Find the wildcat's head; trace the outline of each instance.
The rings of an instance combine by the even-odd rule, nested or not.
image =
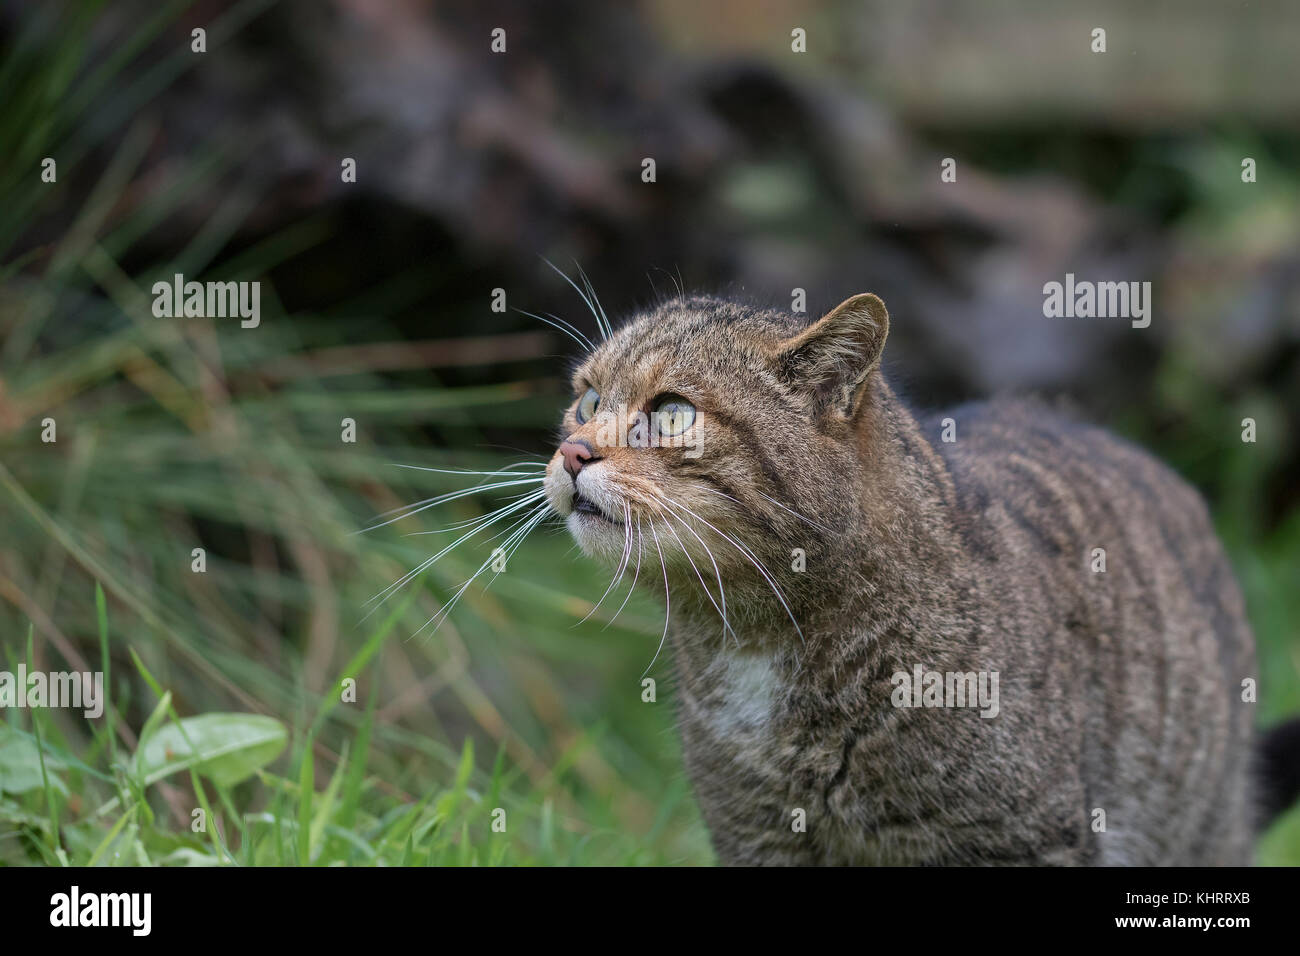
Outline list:
[[[561,442],[547,468],[544,486],[549,501],[586,554],[625,563],[632,545],[680,573],[710,575],[716,565],[746,569],[756,579],[763,559],[788,561],[789,544],[821,539],[857,515],[850,488],[860,473],[866,430],[860,426],[888,329],[888,315],[880,298],[857,294],[811,326],[794,316],[704,297],[678,298],[632,320],[604,340],[573,373],[573,402],[563,417]]]

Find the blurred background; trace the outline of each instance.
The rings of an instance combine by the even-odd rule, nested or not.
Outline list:
[[[454,537],[437,531],[509,502],[507,495],[470,495],[360,535],[378,514],[479,482],[480,478],[398,467],[490,470],[552,452],[573,343],[521,311],[556,314],[594,335],[592,315],[545,258],[575,277],[580,264],[614,321],[681,287],[789,305],[800,287],[814,316],[860,290],[880,293],[894,318],[887,367],[905,395],[924,408],[1009,390],[1058,397],[1155,451],[1206,493],[1243,586],[1260,646],[1260,723],[1300,711],[1300,92],[1294,56],[1300,8],[1291,3],[951,2],[521,4],[359,0],[4,2],[0,19],[0,669],[109,670],[110,712],[91,722],[72,711],[7,711],[0,722],[0,863],[708,863],[713,858],[679,761],[668,660],[655,661],[658,701],[642,702],[641,676],[658,645],[663,606],[636,596],[607,630],[622,595],[590,613],[608,581],[575,553],[559,524],[539,527],[487,591],[475,585],[435,634],[416,632],[492,552],[483,538],[452,552],[366,618],[367,601]],[[1153,322],[1043,318],[1043,285],[1066,276],[1153,283]],[[188,280],[261,281],[261,320],[153,317],[151,284],[180,272]],[[1260,842],[1261,863],[1300,864],[1300,814],[1292,813]],[[956,182],[940,181],[943,159],[956,159]],[[356,421],[356,443],[341,441],[342,419]],[[1256,420],[1257,441],[1242,442],[1242,419]],[[506,833],[492,833],[493,809],[505,809]],[[200,805],[214,825],[190,827]]]

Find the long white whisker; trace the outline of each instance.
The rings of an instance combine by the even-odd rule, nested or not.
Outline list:
[[[426,499],[382,513],[379,517],[393,516],[352,533],[359,534],[377,529],[441,504],[487,491],[499,490],[503,488],[542,483],[545,479],[543,476],[492,484],[478,485]]]
[[[477,524],[492,516],[490,515],[473,517],[457,523],[429,530],[404,533],[403,537],[414,537],[439,534]],[[507,496],[504,500],[508,503],[501,507],[508,507],[510,503],[514,503],[526,500],[538,500],[546,495],[545,489],[532,489],[516,495]]]
[[[406,573],[398,580],[368,600],[366,604],[377,604],[362,620],[364,620],[377,609],[378,605],[386,596],[407,583],[453,549],[482,530],[512,513],[529,506],[532,502],[525,500],[495,511],[482,522],[450,544]]]
[[[719,587],[721,604],[719,611],[727,630],[730,630],[735,640],[739,643],[738,635],[730,625],[726,615],[726,603],[725,592],[718,565],[710,548],[700,535],[690,526],[689,522],[681,521],[683,525],[695,538],[701,545],[712,564]],[[662,501],[667,501],[661,496],[655,496]]]
[[[649,518],[652,533],[663,571],[664,577],[666,609],[664,631],[654,657],[643,673],[642,678],[652,668],[663,648],[668,630],[671,605],[668,577],[666,566],[655,529],[653,518]]]
[[[466,475],[502,478],[523,478],[531,480],[544,480],[547,462],[543,460],[512,463],[494,471],[486,471],[455,469],[442,469],[398,463],[390,463],[395,467],[446,474]],[[453,499],[446,496],[437,496],[381,512],[377,517],[385,517],[401,513],[415,514],[406,510]],[[471,494],[478,490],[486,490],[509,486],[505,483],[497,484],[484,481],[470,487],[450,494]],[[507,470],[530,465],[533,470],[518,472]],[[379,523],[361,531],[365,531],[384,525]]]
[[[542,512],[531,512],[527,519],[532,522],[512,543],[509,539],[499,547],[502,557],[502,566],[500,570],[495,571],[493,575],[484,586],[484,592],[506,568],[509,560],[519,548],[529,533],[548,516],[549,503],[543,506]]]
[[[406,533],[404,537],[420,536],[440,534],[482,524],[490,523],[494,513],[486,516],[479,516],[441,528],[432,530]],[[511,503],[521,502],[528,503],[539,501],[547,495],[543,489],[523,494],[509,497],[507,501]],[[500,536],[500,532],[484,540],[492,540]]]
[[[544,315],[553,321],[561,323],[565,327],[579,336],[588,344],[589,350],[594,351],[596,347],[580,328],[570,321],[554,314],[549,312]]]
[[[420,628],[410,636],[415,638],[433,623],[435,632],[464,594],[478,577],[492,564],[496,557],[495,551],[457,591],[451,599]],[[516,542],[522,542],[523,538],[546,516],[549,505],[543,505],[535,512],[531,513],[523,519],[527,523],[519,530],[514,532],[502,547],[504,549]]]
[[[705,519],[679,503],[670,502],[665,499],[660,499],[670,507],[680,509],[690,516],[703,523],[737,548],[747,560],[756,567],[764,578],[791,620],[802,642],[806,643],[800,626],[783,594],[768,570],[752,552],[749,548],[726,534]]]
[[[595,306],[580,287],[565,273],[543,256],[543,261],[560,276],[577,292],[593,315],[603,340],[607,340],[610,336],[602,322],[601,314],[597,311]]]
[[[623,504],[625,518],[624,522],[625,538],[623,550],[615,576],[611,581],[599,600],[593,605],[591,609],[574,627],[581,625],[593,615],[604,600],[622,578],[630,557],[631,543],[630,506],[625,500]]]
[[[612,625],[626,605],[632,594],[639,576],[643,546],[642,536],[640,528],[640,517],[638,514],[637,521],[637,561],[633,579],[626,596],[616,613],[605,626],[602,630],[606,629]]]
[[[613,334],[612,326],[598,297],[593,285],[583,269],[575,259],[575,265],[591,299],[595,304],[600,313],[600,317],[604,324],[605,333],[607,338]]]
[[[434,534],[441,534],[473,526],[483,520],[483,516],[477,516],[448,525],[444,527],[428,531],[407,533],[403,536],[418,536]],[[529,498],[536,499],[545,495],[545,490],[539,490],[505,497],[506,503],[513,503]]]
[[[679,536],[673,527],[672,517],[661,510],[657,509],[664,518],[666,526],[678,542],[683,552],[700,582],[703,590],[710,602],[720,615],[724,628],[724,644],[725,642],[725,634],[730,631],[738,644],[740,640],[730,625],[725,612],[725,603],[720,607],[718,601],[714,600],[699,570]],[[721,592],[720,574],[718,579]],[[715,571],[718,569],[714,563]]]
[[[566,334],[579,345],[590,351],[595,351],[595,345],[579,330],[562,319],[554,316],[547,317],[520,309],[515,309],[520,313],[538,320]]]
[[[545,470],[547,462],[542,460],[536,461],[525,461],[513,463],[495,471],[484,471],[460,469],[445,469],[401,463],[391,463],[393,467],[445,474],[495,476],[503,477],[524,476],[534,475]],[[520,468],[530,466],[533,470],[521,472],[511,472],[506,469]]]

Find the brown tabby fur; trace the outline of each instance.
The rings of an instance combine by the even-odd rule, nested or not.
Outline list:
[[[597,456],[579,473],[577,488],[616,523],[573,513],[574,484],[557,454],[547,471],[546,490],[585,550],[617,567],[626,542],[645,586],[671,595],[670,635],[686,763],[720,860],[736,864],[1238,864],[1250,861],[1254,798],[1250,781],[1253,705],[1242,702],[1242,680],[1255,677],[1253,642],[1238,589],[1198,494],[1154,458],[1098,429],[1069,422],[1028,403],[1001,401],[964,406],[932,418],[918,418],[897,399],[878,368],[889,319],[879,298],[860,294],[809,327],[794,317],[701,297],[674,300],[618,329],[574,375],[575,397],[595,386],[604,411],[622,404],[647,410],[665,392],[693,401],[703,455],[691,460],[682,448],[595,446],[599,416],[581,425],[570,407],[563,433],[591,444]],[[973,708],[893,706],[891,675],[916,667],[943,672],[997,671],[1001,710],[989,719]],[[770,571],[799,628],[738,544]],[[940,441],[942,417],[955,420],[955,442]],[[806,571],[792,570],[794,549],[806,551]],[[1095,548],[1105,548],[1106,571],[1093,571]],[[720,577],[730,628],[718,613]]]

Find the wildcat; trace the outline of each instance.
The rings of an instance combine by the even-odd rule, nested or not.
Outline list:
[[[1098,429],[1068,421],[1032,404],[996,400],[921,418],[896,397],[879,368],[890,320],[881,299],[862,293],[810,325],[796,317],[707,297],[676,298],[613,331],[576,370],[561,443],[545,470],[544,493],[584,551],[624,575],[635,560],[638,580],[668,598],[670,644],[686,765],[720,862],[735,864],[1239,864],[1248,862],[1263,800],[1276,812],[1294,793],[1261,790],[1255,761],[1265,752],[1274,768],[1296,764],[1294,738],[1257,751],[1243,681],[1256,679],[1253,640],[1238,589],[1199,495],[1159,461]]]

